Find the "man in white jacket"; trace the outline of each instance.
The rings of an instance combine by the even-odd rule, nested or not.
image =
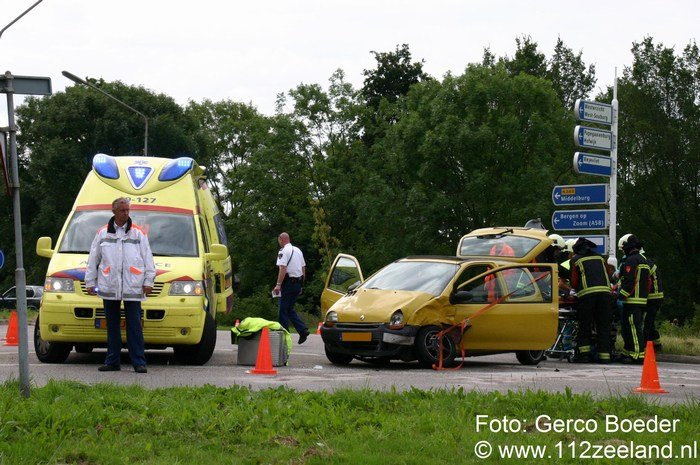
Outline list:
[[[120,355],[122,346],[120,308],[123,300],[126,319],[127,348],[135,371],[139,373],[147,373],[141,317],[141,303],[152,290],[156,273],[154,262],[147,236],[129,217],[130,203],[128,198],[117,198],[112,204],[112,211],[114,215],[105,226],[98,231],[92,243],[85,276],[86,285],[88,293],[102,298],[107,322],[107,332],[108,350],[104,365],[99,367],[99,371],[120,371]]]

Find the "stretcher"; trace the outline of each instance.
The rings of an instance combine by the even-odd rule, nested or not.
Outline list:
[[[545,351],[545,356],[549,358],[561,360],[565,358],[571,363],[575,355],[576,347],[576,339],[578,328],[576,301],[561,301],[559,309],[559,321],[558,325],[559,329],[557,337],[551,347]]]

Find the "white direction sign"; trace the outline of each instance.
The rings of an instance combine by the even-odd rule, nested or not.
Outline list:
[[[576,172],[580,174],[590,174],[600,176],[610,177],[612,174],[612,160],[610,156],[597,155],[583,152],[575,152],[573,160],[573,165]]]
[[[577,239],[583,237],[591,241],[596,244],[596,252],[602,255],[606,255],[608,252],[608,235],[591,235],[571,236],[563,235],[562,237],[566,240],[573,239]]]
[[[577,99],[574,106],[574,112],[577,118],[582,121],[599,123],[608,125],[612,125],[613,121],[613,109],[612,105],[602,103],[593,101],[588,101],[580,99]]]
[[[611,131],[609,131],[581,126],[577,125],[574,130],[574,143],[580,147],[600,149],[609,151],[613,149],[613,135]]]

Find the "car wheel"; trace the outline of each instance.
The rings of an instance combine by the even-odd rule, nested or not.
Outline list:
[[[175,359],[180,363],[186,365],[203,365],[209,361],[214,351],[217,337],[215,320],[208,311],[205,316],[205,321],[202,336],[199,343],[194,345],[180,345],[174,346]]]
[[[92,353],[94,346],[93,346],[89,344],[76,344],[75,346],[75,350],[77,353],[86,354]]]
[[[335,365],[348,365],[353,360],[354,356],[349,354],[340,353],[336,352],[331,349],[329,349],[328,345],[325,345],[325,352],[326,356],[331,363]]]
[[[62,363],[66,361],[72,349],[72,345],[67,343],[51,342],[45,340],[41,338],[40,330],[39,317],[37,317],[34,328],[34,348],[38,359],[43,363]]]
[[[439,343],[437,335],[442,329],[437,326],[428,326],[420,329],[416,338],[416,355],[421,366],[428,368],[439,363]],[[454,340],[449,336],[442,337],[442,352],[443,366],[448,367],[453,365],[457,354],[457,349]]]
[[[516,357],[519,362],[524,365],[537,365],[541,361],[545,359],[545,350],[524,350],[522,351],[516,351]]]

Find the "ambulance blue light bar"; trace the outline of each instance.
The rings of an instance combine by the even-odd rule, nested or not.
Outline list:
[[[158,178],[159,181],[169,181],[178,179],[184,175],[192,169],[194,165],[194,159],[187,157],[181,157],[167,162],[161,171]]]
[[[106,154],[98,153],[93,158],[93,169],[101,176],[108,179],[119,179],[119,173],[117,164],[116,160],[112,157]]]

